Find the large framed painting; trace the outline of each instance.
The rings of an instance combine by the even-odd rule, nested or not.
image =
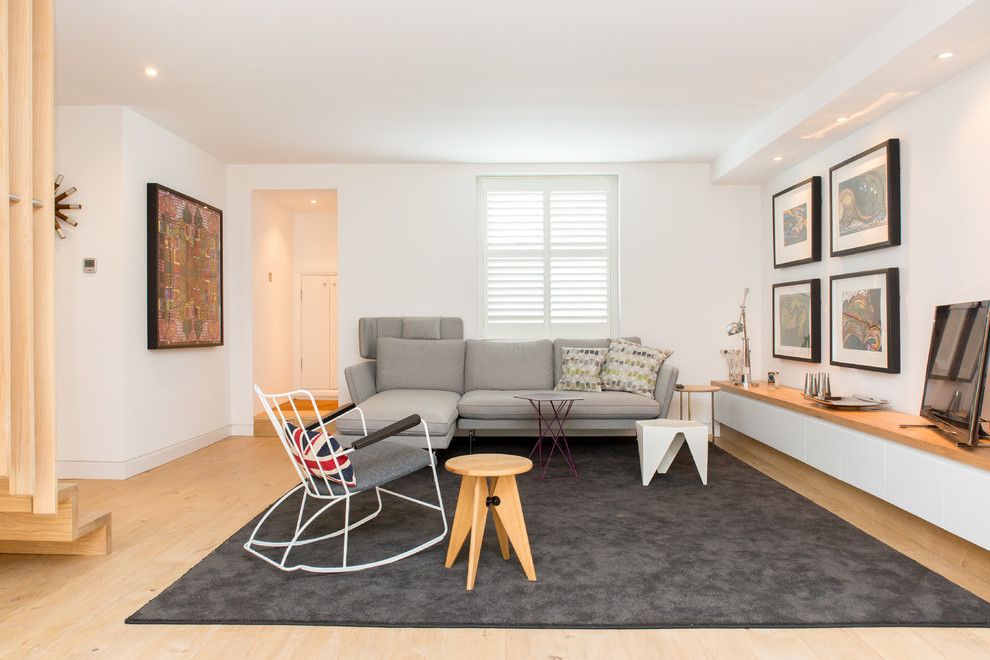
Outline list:
[[[833,257],[900,245],[900,174],[899,139],[891,139],[830,168],[830,253]]]
[[[147,188],[148,217],[147,234],[148,276],[148,348],[153,349],[219,346],[223,343],[222,277],[222,210],[156,183],[148,183]]]
[[[900,373],[899,273],[897,267],[831,276],[830,307],[830,329],[831,365],[842,366],[891,373]]]
[[[772,219],[774,267],[779,268],[812,262],[821,261],[821,177],[815,176],[798,183],[772,196]]]
[[[773,312],[773,357],[815,363],[821,362],[821,281],[817,279],[812,279],[774,284],[772,288]]]

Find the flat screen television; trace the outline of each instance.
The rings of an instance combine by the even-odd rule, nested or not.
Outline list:
[[[990,335],[990,301],[937,306],[935,313],[921,412],[938,430],[960,444],[975,445],[987,436],[990,399],[987,395],[988,339]]]

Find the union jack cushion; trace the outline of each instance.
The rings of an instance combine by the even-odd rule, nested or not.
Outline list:
[[[356,485],[353,468],[348,457],[341,454],[342,448],[333,436],[328,436],[318,428],[313,429],[299,428],[288,422],[286,428],[293,457],[298,463],[315,476],[321,478],[325,475],[327,480],[337,483],[345,483],[348,487]]]

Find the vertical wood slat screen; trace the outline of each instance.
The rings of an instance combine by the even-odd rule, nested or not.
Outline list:
[[[491,338],[521,338],[575,336],[609,336],[615,332],[616,286],[616,201],[617,179],[613,176],[562,176],[479,177],[479,218],[481,230],[481,321],[485,336]]]
[[[4,85],[0,89],[0,109],[4,158],[0,189],[9,200],[0,219],[0,295],[0,452],[0,474],[7,477],[9,493],[32,496],[35,513],[55,513],[58,507],[55,440],[53,302],[54,237],[53,232],[54,132],[54,29],[52,0],[0,0],[0,23],[5,15],[4,39],[0,39],[0,60]]]

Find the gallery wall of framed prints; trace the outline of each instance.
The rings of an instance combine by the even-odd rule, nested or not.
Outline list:
[[[884,267],[841,274],[841,257],[901,245],[900,163],[900,142],[894,137],[844,160],[828,169],[829,259],[839,259],[828,271],[840,270],[828,279],[829,364],[888,373],[900,373],[899,269]],[[813,175],[771,196],[773,269],[778,270],[822,261],[822,177]],[[821,363],[822,307],[821,278],[772,283],[772,357],[814,363]]]

